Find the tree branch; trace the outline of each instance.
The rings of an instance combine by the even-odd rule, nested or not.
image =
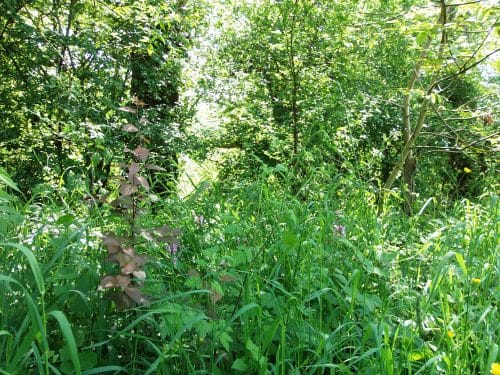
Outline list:
[[[461,75],[478,65],[496,53],[500,51],[500,48],[498,48],[488,54],[482,58],[475,62],[469,66],[465,66],[463,67],[458,71],[439,80],[435,82],[431,88],[432,89],[434,89],[440,83],[445,81],[449,79],[456,78]]]

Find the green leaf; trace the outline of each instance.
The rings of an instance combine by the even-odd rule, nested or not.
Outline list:
[[[494,363],[497,357],[499,349],[498,345],[494,343],[490,348],[488,357],[486,369],[491,369],[492,364]]]
[[[416,41],[419,46],[423,46],[424,45],[426,41],[429,36],[429,35],[428,31],[422,31],[424,32],[419,33],[416,38]]]
[[[14,182],[5,171],[4,169],[0,168],[0,182],[2,182],[11,188],[19,192],[20,192],[19,188],[17,186]]]
[[[201,289],[202,287],[201,277],[190,277],[185,281],[184,285],[189,288],[194,289]]]
[[[23,288],[26,293],[24,297],[25,298],[26,306],[28,307],[29,315],[31,318],[34,329],[34,333],[36,338],[41,341],[42,345],[41,346],[42,351],[49,351],[49,346],[46,332],[44,323],[45,315],[43,318],[38,310],[38,308],[30,294]]]
[[[81,365],[82,369],[90,369],[96,366],[98,361],[96,353],[95,353],[91,351],[85,351],[80,353],[79,354],[79,358]]]
[[[147,52],[149,56],[152,56],[154,52],[154,48],[152,44],[149,44],[147,47]]]
[[[77,280],[75,286],[77,290],[82,292],[85,294],[97,289],[99,283],[99,279],[94,269],[89,268],[84,275]]]
[[[231,224],[227,226],[224,231],[225,234],[236,234],[240,232],[241,230],[240,226],[237,224]]]
[[[258,361],[258,360],[260,356],[260,351],[258,346],[250,339],[249,338],[246,342],[245,346],[255,360]]]
[[[104,367],[100,367],[88,370],[82,372],[82,375],[88,375],[101,374],[107,372],[113,372],[117,373],[122,372],[127,373],[126,369],[122,367],[116,366],[102,366]]]
[[[39,334],[37,327],[33,324],[30,329],[23,338],[21,342],[16,345],[16,351],[14,357],[10,360],[6,369],[6,374],[10,374],[16,372],[16,374],[21,367],[26,357],[27,359],[31,350],[32,345],[35,341],[35,337]]]
[[[226,351],[230,352],[230,345],[233,341],[232,337],[226,332],[223,332],[220,336],[219,341],[220,339],[220,342]]]
[[[77,278],[76,270],[72,267],[66,266],[59,268],[56,273],[52,278],[52,280],[72,280],[76,278]]]
[[[0,201],[10,202],[11,201],[15,200],[15,197],[7,193],[1,189],[0,190]]]
[[[56,224],[61,224],[67,227],[75,221],[75,217],[74,216],[70,214],[66,214],[58,218],[58,219],[56,222]]]
[[[231,369],[239,371],[246,371],[248,368],[245,358],[237,358],[233,363],[231,367]]]
[[[461,254],[457,252],[455,255],[457,261],[461,269],[465,276],[467,276],[468,273],[466,265],[464,258]]]
[[[264,325],[262,331],[263,332],[261,342],[262,351],[264,352],[266,351],[273,340],[275,336],[278,326],[281,322],[280,319],[276,318],[271,325]]]
[[[248,247],[240,245],[241,246],[238,246],[233,255],[231,258],[231,265],[235,267],[250,262],[252,259],[252,249]]]
[[[0,246],[7,246],[16,248],[22,252],[26,257],[31,268],[38,288],[41,295],[45,295],[45,287],[42,274],[38,263],[32,251],[24,246],[19,244],[11,243],[0,243]]]
[[[287,249],[291,249],[295,247],[299,244],[299,240],[297,234],[291,231],[288,231],[284,233],[282,242],[283,242],[284,247]]]
[[[421,348],[423,349],[413,350],[408,354],[408,359],[413,362],[420,361],[424,360],[432,356],[432,352],[427,348]]]
[[[0,336],[6,335],[11,336],[11,333],[7,332],[9,331],[4,330],[0,330]]]
[[[50,312],[49,315],[53,316],[58,322],[63,335],[66,341],[69,351],[70,358],[73,364],[76,374],[79,375],[81,374],[81,370],[80,359],[78,355],[78,352],[75,339],[69,322],[66,317],[61,311],[56,310]]]
[[[239,309],[229,321],[231,323],[233,322],[242,315],[246,312],[256,307],[260,307],[257,304],[252,302],[246,305]]]

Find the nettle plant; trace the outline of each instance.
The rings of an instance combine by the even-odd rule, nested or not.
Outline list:
[[[146,279],[146,273],[143,268],[147,261],[147,255],[138,254],[135,248],[139,241],[139,238],[165,245],[175,263],[179,246],[179,240],[180,230],[165,225],[161,227],[150,230],[138,227],[137,218],[144,212],[148,202],[156,202],[159,198],[151,192],[150,185],[144,174],[145,170],[158,171],[166,171],[162,167],[147,163],[151,151],[142,145],[149,141],[141,132],[140,127],[148,126],[148,122],[144,116],[139,119],[139,109],[145,105],[140,99],[134,98],[135,108],[129,107],[121,107],[120,110],[136,114],[138,126],[127,124],[121,130],[125,132],[135,134],[137,146],[133,149],[125,147],[124,151],[130,155],[129,163],[120,163],[119,167],[124,171],[119,178],[119,196],[110,203],[113,208],[128,220],[129,228],[129,236],[118,236],[113,233],[105,235],[102,241],[108,252],[107,262],[118,266],[118,271],[111,275],[106,275],[101,278],[99,290],[106,291],[104,298],[113,301],[118,309],[126,309],[138,305],[148,305],[152,299],[140,290]]]

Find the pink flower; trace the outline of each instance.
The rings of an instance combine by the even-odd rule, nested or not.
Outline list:
[[[176,255],[178,251],[178,245],[175,243],[170,244],[172,245],[168,245],[168,249],[172,257],[172,262],[175,266],[177,262],[177,255]]]
[[[171,255],[175,256],[176,252],[177,254],[178,249],[178,245],[176,243],[172,243],[174,244],[168,245],[168,250],[170,251]]]
[[[338,237],[345,237],[346,235],[346,227],[338,224],[334,224],[332,228],[333,230],[334,235]]]

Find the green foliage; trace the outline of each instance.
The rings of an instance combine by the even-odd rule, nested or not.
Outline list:
[[[0,367],[11,373],[22,373],[35,367],[45,374],[54,368],[65,374],[81,368],[81,373],[101,373],[121,370],[138,373],[192,373],[200,370],[212,373],[316,373],[330,369],[340,373],[485,372],[496,359],[494,349],[498,336],[498,312],[495,306],[498,197],[485,194],[477,204],[461,200],[448,214],[438,201],[428,202],[415,218],[402,217],[393,206],[385,217],[376,218],[375,195],[365,183],[333,175],[331,170],[318,170],[300,185],[301,200],[282,187],[293,180],[285,168],[269,168],[251,183],[216,184],[193,193],[182,200],[173,197],[160,203],[155,215],[145,211],[135,220],[145,235],[166,222],[183,230],[175,260],[166,246],[148,242],[138,247],[148,255],[143,291],[149,295],[150,305],[115,312],[98,290],[99,276],[106,273],[99,228],[123,230],[122,220],[77,199],[70,203],[73,208],[69,213],[54,203],[33,212],[29,205],[23,209],[29,218],[10,233],[10,244],[1,245],[2,266],[0,283],[2,298]],[[21,297],[26,304],[12,304]]]
[[[179,138],[177,100],[180,84],[179,75],[186,48],[194,34],[194,27],[198,24],[202,6],[201,2],[168,2],[142,1],[127,3],[83,1],[64,3],[41,1],[26,3],[8,1],[0,18],[0,109],[3,115],[0,123],[1,155],[4,167],[8,169],[25,192],[30,192],[37,183],[63,181],[68,184],[74,176],[86,178],[90,193],[105,187],[111,174],[111,164],[117,151],[123,149],[123,139],[114,137],[114,129],[122,126],[116,109],[128,98],[136,95],[149,106],[145,117],[155,125],[151,127],[149,137],[159,144],[166,144],[171,152],[179,152],[180,143],[171,140]],[[160,101],[165,96],[173,99]]]
[[[216,8],[213,17],[224,21],[223,32],[206,35],[212,44],[206,42],[198,53],[207,59],[207,65],[194,71],[202,76],[199,99],[214,104],[220,130],[208,134],[207,144],[212,148],[231,148],[223,162],[223,178],[250,176],[263,165],[273,167],[281,163],[294,169],[298,180],[303,179],[309,169],[334,164],[341,173],[352,172],[377,187],[382,186],[401,157],[401,150],[412,133],[428,88],[432,103],[422,111],[425,128],[411,152],[418,164],[415,170],[408,167],[409,181],[416,175],[417,183],[411,182],[413,194],[429,194],[433,191],[442,191],[454,198],[481,195],[482,177],[495,168],[495,162],[490,157],[495,151],[494,130],[476,119],[486,119],[493,125],[498,92],[494,72],[487,73],[489,58],[495,54],[494,13],[489,5],[467,4],[447,7],[446,24],[441,33],[436,22],[441,10],[436,2],[420,8],[425,2],[375,2],[361,5],[356,2],[334,4],[330,2],[260,1],[258,7],[243,1],[235,1],[229,11]],[[462,176],[457,168],[449,179],[452,155],[471,160],[479,175]],[[401,108],[405,94],[410,98],[408,111],[413,114],[408,129],[404,129]],[[416,85],[406,86],[418,64]],[[449,46],[440,52],[440,38]],[[433,77],[439,77],[437,84],[431,84]],[[199,153],[198,142],[193,153]]]
[[[7,1],[0,17],[0,158],[0,374],[92,374],[115,373],[148,374],[486,374],[499,366],[498,255],[499,196],[496,172],[498,81],[488,64],[494,49],[493,9],[486,3],[445,4],[447,22],[436,26],[439,4],[425,1],[245,1],[213,2],[144,0],[129,2],[91,1],[51,2],[40,0],[29,2]],[[385,201],[378,200],[381,185],[400,158],[405,131],[401,108],[409,97],[408,110],[415,115],[427,102],[423,129],[412,151],[418,160],[412,216],[401,215],[405,194],[398,186],[389,190]],[[202,161],[211,158],[212,182],[188,178],[194,190],[179,192],[176,183],[183,151]],[[205,35],[191,29],[204,24]],[[417,71],[413,86],[407,83]]]

